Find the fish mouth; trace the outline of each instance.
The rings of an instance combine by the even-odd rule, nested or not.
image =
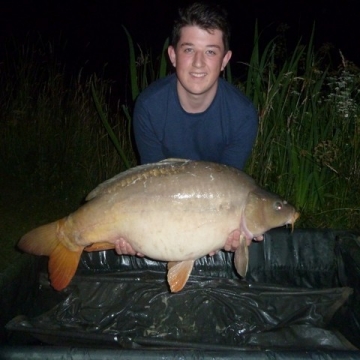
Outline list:
[[[300,213],[299,212],[295,212],[291,218],[291,220],[287,223],[290,224],[291,224],[291,232],[295,231],[294,230],[294,225],[296,221],[300,216]]]

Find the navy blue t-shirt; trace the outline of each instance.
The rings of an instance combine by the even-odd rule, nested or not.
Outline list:
[[[176,75],[172,74],[153,83],[144,90],[138,97],[135,105],[133,121],[135,140],[139,152],[141,164],[155,162],[168,158],[178,158],[211,161],[220,163],[243,169],[252,149],[256,137],[258,125],[258,114],[252,102],[238,89],[223,79],[219,78],[217,93],[211,104],[203,113],[187,113],[181,106],[177,92],[177,80]]]

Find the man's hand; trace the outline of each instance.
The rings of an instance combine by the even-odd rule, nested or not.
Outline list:
[[[228,237],[224,246],[224,250],[227,251],[235,252],[236,250],[240,244],[240,230],[238,229],[232,232]],[[261,235],[253,239],[247,239],[247,246],[251,245],[252,240],[257,241],[261,241],[265,238]],[[209,256],[213,256],[218,252],[216,251],[209,253]]]
[[[140,253],[135,251],[132,247],[124,238],[119,238],[121,239],[116,240],[115,245],[115,250],[118,255],[135,255],[140,257],[144,257],[144,254]]]

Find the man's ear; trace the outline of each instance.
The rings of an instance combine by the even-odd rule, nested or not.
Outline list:
[[[225,55],[224,55],[222,63],[221,70],[222,71],[224,70],[227,64],[231,58],[232,56],[232,51],[229,50]]]
[[[171,44],[168,48],[168,52],[169,58],[173,66],[176,67],[176,53],[174,48]]]

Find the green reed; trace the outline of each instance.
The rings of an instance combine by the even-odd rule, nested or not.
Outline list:
[[[253,99],[259,111],[259,131],[252,156],[247,166],[247,172],[258,180],[260,184],[288,198],[303,214],[301,221],[304,226],[341,227],[358,227],[355,214],[359,215],[360,191],[354,192],[354,187],[358,188],[357,181],[359,162],[358,152],[359,118],[359,93],[355,91],[355,83],[359,81],[359,72],[350,72],[343,63],[332,75],[329,69],[321,63],[322,57],[315,53],[313,46],[314,31],[306,47],[299,42],[290,55],[280,61],[276,56],[278,47],[275,37],[260,53],[259,46],[260,37],[256,33],[253,53],[249,64],[247,81],[243,86],[247,95]],[[336,90],[341,82],[343,91]]]
[[[96,89],[98,99],[107,115],[116,135],[123,147],[129,146],[127,137],[123,137],[123,128],[127,127],[119,104],[110,104],[112,82],[92,76],[84,77],[80,69],[77,77],[68,78],[65,67],[56,59],[56,46],[49,43],[44,44],[39,40],[30,39],[25,45],[10,44],[0,74],[0,83],[1,87],[0,100],[2,110],[0,132],[1,137],[0,148],[0,160],[1,170],[18,179],[26,187],[48,191],[65,191],[77,189],[83,195],[99,182],[124,169],[115,149],[111,144],[108,133],[101,123],[92,98],[92,88]],[[134,158],[129,154],[129,160],[134,162]]]
[[[165,52],[168,46],[169,41],[167,38],[164,44],[162,53],[159,58],[158,62],[158,66],[154,64],[151,53],[144,53],[140,47],[138,47],[140,55],[136,56],[136,51],[133,40],[127,29],[123,26],[125,32],[128,40],[129,58],[130,86],[131,92],[131,99],[130,104],[122,104],[121,106],[124,117],[125,115],[126,123],[121,128],[128,130],[122,132],[127,134],[127,144],[126,151],[123,150],[123,143],[114,133],[107,117],[100,104],[98,97],[94,88],[92,86],[92,95],[99,115],[110,137],[126,168],[132,167],[130,166],[135,164],[127,159],[127,153],[132,158],[134,158],[132,139],[132,110],[137,97],[149,84],[157,79],[164,77],[167,73],[167,60],[165,56]]]

